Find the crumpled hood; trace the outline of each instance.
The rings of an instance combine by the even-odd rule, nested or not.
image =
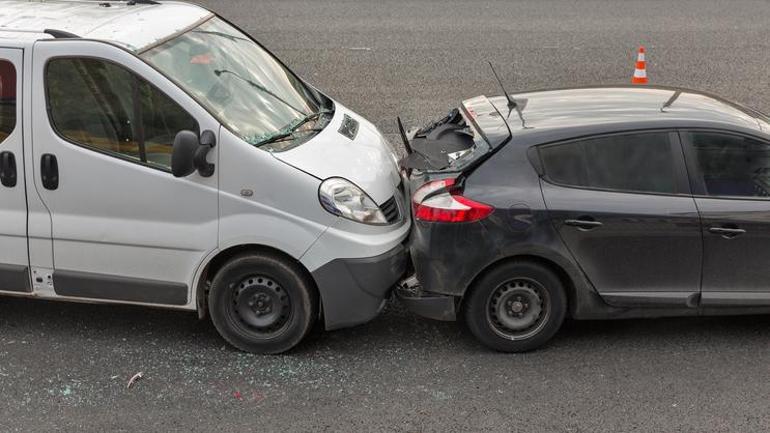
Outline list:
[[[290,165],[322,180],[332,177],[342,177],[358,185],[379,205],[391,198],[394,194],[395,188],[401,181],[397,166],[396,155],[385,139],[371,123],[343,106],[335,102],[335,113],[331,121],[323,130],[310,140],[296,147],[286,151],[273,153],[274,157]],[[345,114],[358,123],[358,130],[352,140],[338,131],[343,125]]]

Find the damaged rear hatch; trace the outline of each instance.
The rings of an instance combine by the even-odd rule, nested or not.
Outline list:
[[[462,102],[459,108],[454,109],[445,117],[424,127],[405,135],[408,153],[400,162],[401,167],[411,172],[415,170],[423,173],[444,172],[464,172],[473,168],[509,141],[511,137],[511,132],[506,120],[510,113],[501,113],[486,96],[478,96]]]

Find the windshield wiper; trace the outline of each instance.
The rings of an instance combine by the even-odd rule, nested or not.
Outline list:
[[[320,111],[309,114],[304,117],[296,123],[287,131],[277,131],[276,134],[254,144],[254,146],[259,147],[271,143],[282,141],[293,136],[301,126],[310,121],[315,120],[324,115],[332,113],[332,110],[320,110]],[[308,132],[319,132],[323,129],[315,128],[308,130]]]
[[[322,116],[328,114],[330,114],[334,111],[330,110],[319,110],[319,111],[307,115],[301,120],[293,127],[291,132],[295,132],[299,127],[308,122],[312,120],[316,120]]]
[[[259,84],[251,80],[246,78],[235,72],[228,70],[223,69],[221,70],[214,70],[215,75],[218,77],[225,73],[230,74],[243,81],[262,92],[271,96],[293,110],[304,116],[310,115],[309,114],[295,107],[281,97],[270,90]]]

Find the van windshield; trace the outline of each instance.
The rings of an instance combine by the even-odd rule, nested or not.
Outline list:
[[[311,120],[317,122],[328,111],[322,106],[331,103],[309,87],[248,36],[215,16],[201,25],[141,54],[142,59],[157,68],[189,93],[223,123],[225,127],[251,144],[256,145],[292,138],[297,130],[312,127]]]

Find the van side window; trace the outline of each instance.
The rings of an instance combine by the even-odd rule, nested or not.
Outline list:
[[[199,129],[196,120],[167,96],[139,76],[112,62],[89,58],[60,58],[49,61],[45,73],[46,89],[51,122],[55,130],[69,141],[104,153],[169,171],[173,143],[176,134],[182,130],[191,130],[198,133]]]
[[[606,136],[560,144],[541,146],[539,151],[547,179],[555,183],[570,186],[631,192],[658,193],[673,194],[677,193],[677,177],[672,150],[672,145],[667,132],[651,132]]]
[[[16,102],[16,91],[17,87],[16,78],[16,71],[14,65],[9,61],[0,59],[0,144],[14,131],[16,124],[16,117],[17,113]]]
[[[693,156],[698,167],[696,171],[699,175],[696,181],[701,182],[706,194],[712,196],[743,197],[770,197],[770,144],[758,140],[741,136],[708,132],[692,132],[682,134],[688,150],[687,154]]]

